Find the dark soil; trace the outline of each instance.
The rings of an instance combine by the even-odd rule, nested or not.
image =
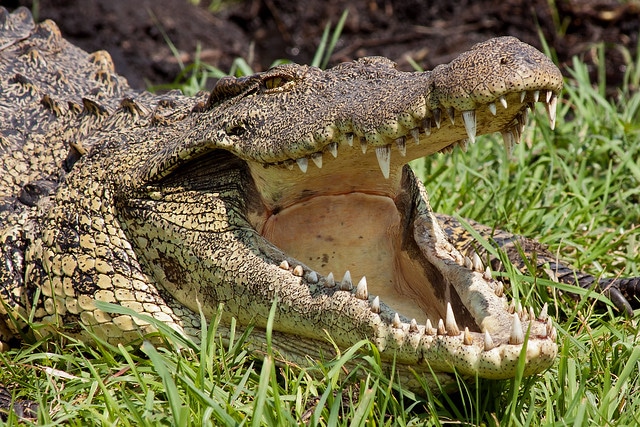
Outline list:
[[[104,49],[110,52],[120,73],[126,76],[134,87],[171,82],[179,72],[179,61],[186,63],[192,61],[199,45],[201,60],[227,71],[235,57],[248,58],[254,70],[264,70],[277,58],[287,58],[300,63],[310,63],[327,22],[337,23],[344,9],[349,9],[348,19],[330,65],[368,55],[382,55],[395,60],[401,69],[409,70],[408,56],[427,69],[448,61],[477,42],[499,35],[511,35],[540,48],[540,31],[555,52],[562,68],[570,63],[575,54],[588,62],[594,72],[598,61],[595,46],[602,42],[606,45],[606,67],[609,86],[613,88],[620,83],[625,71],[624,52],[636,52],[640,27],[640,3],[631,1],[595,0],[486,0],[472,1],[432,0],[328,0],[324,1],[250,0],[225,5],[222,10],[212,14],[206,9],[210,0],[202,0],[203,6],[195,6],[187,0],[39,0],[39,17],[54,19],[68,39],[88,51]],[[32,6],[33,0],[0,0],[0,4],[10,7],[21,5]],[[179,54],[177,58],[171,50],[169,40]]]

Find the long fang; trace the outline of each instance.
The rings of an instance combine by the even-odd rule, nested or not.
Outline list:
[[[381,170],[385,179],[388,179],[390,174],[390,161],[391,151],[389,146],[382,147],[376,147],[376,156]]]
[[[476,115],[475,110],[462,111],[462,115],[466,131],[470,142],[473,143],[475,142],[476,132]]]

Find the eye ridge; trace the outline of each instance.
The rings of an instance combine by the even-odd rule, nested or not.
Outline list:
[[[220,79],[213,88],[206,104],[206,108],[210,109],[226,101],[239,96],[248,96],[255,92],[260,81],[254,76],[241,77],[237,78],[230,76],[225,76]]]

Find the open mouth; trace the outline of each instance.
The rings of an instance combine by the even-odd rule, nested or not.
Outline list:
[[[492,280],[491,273],[478,256],[466,257],[457,252],[451,244],[430,232],[416,236],[418,223],[424,220],[416,209],[421,196],[413,174],[406,164],[410,160],[439,152],[448,152],[457,146],[466,151],[467,144],[475,142],[476,134],[500,129],[507,151],[518,141],[526,123],[528,111],[537,102],[543,103],[553,126],[558,95],[552,90],[535,90],[501,97],[473,111],[458,111],[450,107],[446,114],[430,111],[423,117],[405,117],[393,127],[394,132],[360,135],[348,128],[334,129],[329,142],[322,149],[307,156],[266,165],[248,162],[252,177],[263,202],[250,215],[250,223],[260,234],[295,260],[304,264],[326,287],[352,293],[354,297],[370,302],[372,312],[386,312],[389,322],[395,326],[458,335],[463,331],[485,334],[481,317],[471,312],[458,294],[453,283],[463,275],[470,275],[473,282],[481,281],[498,296],[502,296],[502,285]],[[517,324],[510,329],[509,342],[521,343],[525,334]],[[282,268],[296,268],[287,262]]]

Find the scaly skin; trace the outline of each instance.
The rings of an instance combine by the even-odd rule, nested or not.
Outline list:
[[[134,92],[115,71],[107,53],[87,54],[65,42],[50,20],[35,26],[24,8],[11,15],[0,13],[0,46],[4,60],[0,64],[0,200],[0,289],[5,313],[1,336],[5,342],[26,333],[22,320],[30,315],[50,327],[37,332],[58,330],[90,341],[89,329],[113,343],[131,340],[154,329],[136,317],[107,313],[95,308],[95,300],[115,303],[152,316],[194,337],[199,332],[199,308],[209,320],[224,303],[220,334],[224,335],[233,317],[240,329],[255,325],[248,344],[259,349],[264,343],[264,329],[273,300],[278,301],[272,342],[287,360],[302,362],[307,358],[334,353],[326,333],[343,349],[367,337],[378,347],[384,364],[395,362],[404,385],[417,387],[413,370],[433,386],[434,377],[444,386],[453,379],[451,372],[496,379],[513,377],[527,331],[526,376],[549,368],[557,354],[556,333],[545,312],[532,316],[528,310],[512,314],[502,288],[476,257],[467,260],[447,238],[430,208],[424,188],[405,163],[474,140],[476,134],[501,132],[509,145],[519,137],[531,103],[543,100],[553,123],[562,78],[557,68],[539,52],[513,38],[494,39],[478,45],[449,64],[421,73],[400,72],[385,58],[366,58],[327,70],[291,64],[241,79],[222,79],[211,93],[190,98],[174,93],[161,96]],[[350,271],[338,282],[333,275]]]

